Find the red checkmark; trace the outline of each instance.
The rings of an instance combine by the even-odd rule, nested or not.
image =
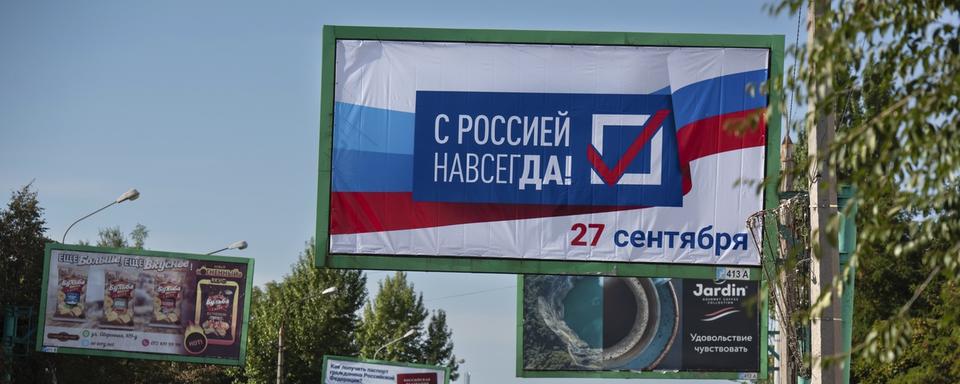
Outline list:
[[[635,158],[659,128],[666,117],[671,112],[668,110],[660,110],[650,119],[646,123],[643,127],[641,132],[631,144],[612,170],[603,162],[601,156],[593,145],[588,145],[587,152],[588,159],[596,171],[607,185],[615,185],[624,173],[627,167]]]

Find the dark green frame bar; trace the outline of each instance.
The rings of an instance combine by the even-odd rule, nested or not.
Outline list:
[[[420,364],[385,361],[333,355],[324,355],[322,361],[322,374],[320,384],[325,384],[326,376],[326,369],[328,365],[328,360],[335,360],[356,362],[392,366],[415,368],[420,368],[444,371],[444,379],[443,384],[449,384],[450,376],[450,368],[446,367]]]
[[[117,351],[64,347],[58,347],[56,353],[96,356],[156,360],[240,366],[244,363],[247,349],[251,293],[253,285],[254,260],[249,258],[180,253],[144,250],[131,248],[111,248],[63,244],[51,242],[45,245],[44,264],[36,345],[37,351],[42,351],[46,312],[50,259],[53,250],[60,250],[157,257],[210,261],[217,261],[242,264],[247,264],[247,274],[245,290],[244,309],[242,314],[243,324],[240,337],[240,354],[238,359],[232,359],[139,352]]]
[[[504,30],[412,28],[345,26],[324,25],[322,40],[321,113],[320,119],[317,216],[315,244],[315,265],[319,267],[362,269],[528,274],[581,274],[615,276],[649,276],[679,278],[714,278],[716,265],[699,265],[510,259],[473,258],[444,256],[329,254],[330,197],[336,48],[336,41],[344,39],[406,41],[589,45],[760,48],[770,50],[768,110],[765,159],[764,210],[778,206],[779,154],[780,150],[782,82],[784,55],[784,35],[691,34],[657,33]],[[740,379],[739,373],[661,372],[546,372],[522,371],[518,351],[517,375],[524,377],[582,377],[603,378]],[[760,325],[761,379],[768,376],[767,352],[768,316],[767,280],[759,267],[750,267],[752,276],[759,275],[762,296]],[[762,264],[771,262],[775,251],[769,244],[763,244]],[[764,231],[777,231],[775,227],[768,225]]]

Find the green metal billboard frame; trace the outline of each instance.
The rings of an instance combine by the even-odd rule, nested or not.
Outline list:
[[[36,340],[36,351],[43,351],[43,339],[45,323],[44,319],[47,305],[47,290],[49,279],[50,258],[53,250],[77,251],[140,256],[226,262],[238,264],[247,264],[247,275],[244,289],[243,326],[240,331],[240,351],[238,359],[233,359],[140,352],[116,351],[66,347],[57,347],[56,353],[96,356],[184,362],[229,365],[239,366],[244,364],[247,349],[251,292],[253,285],[254,260],[249,258],[205,255],[144,250],[131,248],[111,248],[62,244],[53,242],[46,244],[45,248],[43,274]]]
[[[554,31],[454,29],[373,27],[324,25],[322,39],[321,109],[320,124],[315,265],[319,267],[359,269],[528,274],[557,274],[623,276],[649,276],[679,278],[714,278],[717,266],[673,264],[507,259],[474,258],[453,256],[371,255],[329,252],[330,198],[334,113],[334,95],[337,40],[365,40],[529,44],[751,48],[769,49],[768,107],[765,158],[765,182],[763,186],[763,209],[775,208],[779,202],[778,190],[781,119],[782,79],[784,60],[784,35],[688,34],[658,33]],[[537,372],[526,377],[612,377],[621,378],[644,377],[648,378],[741,379],[739,373],[661,372],[591,372],[574,375],[570,372]],[[761,309],[760,323],[761,378],[767,377],[767,322],[763,320],[768,318],[767,281],[759,267],[750,267],[752,275],[760,275]],[[763,244],[762,263],[772,262],[775,251],[769,244]],[[766,226],[764,231],[777,231],[774,226]],[[518,363],[518,375],[523,374]]]
[[[322,374],[320,384],[324,384],[326,379],[328,360],[343,361],[355,362],[380,365],[414,368],[419,368],[435,370],[444,372],[444,379],[443,384],[449,384],[450,376],[450,368],[446,367],[411,363],[407,363],[388,361],[376,360],[353,357],[349,357],[332,355],[324,355],[322,361]]]

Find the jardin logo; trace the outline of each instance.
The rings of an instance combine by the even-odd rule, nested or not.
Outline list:
[[[747,286],[743,284],[729,283],[723,280],[710,282],[696,283],[690,291],[691,299],[708,306],[703,312],[702,321],[713,321],[738,312],[748,294],[748,290]],[[715,308],[721,306],[725,308]]]
[[[722,287],[716,287],[704,286],[704,284],[696,283],[696,288],[693,294],[698,297],[703,296],[709,297],[724,296],[728,296],[745,297],[747,294],[747,288],[733,283],[727,284],[723,281],[719,281],[714,284],[722,284]]]

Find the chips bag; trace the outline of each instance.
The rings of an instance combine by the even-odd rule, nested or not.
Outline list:
[[[130,274],[119,271],[105,271],[104,290],[103,316],[100,320],[102,324],[110,326],[129,327],[134,327],[134,303],[135,277]]]
[[[203,328],[210,344],[229,345],[234,343],[236,330],[238,293],[239,285],[235,282],[222,279],[205,279],[198,282],[197,292],[198,296],[195,322]]]
[[[57,308],[53,317],[64,320],[81,320],[85,319],[86,300],[87,272],[86,268],[60,266],[58,270]]]
[[[175,326],[181,324],[182,312],[181,305],[183,297],[183,288],[184,277],[182,272],[169,271],[167,272],[158,272],[153,275],[154,285],[150,293],[152,300],[152,307],[151,324],[158,325],[166,325]]]

